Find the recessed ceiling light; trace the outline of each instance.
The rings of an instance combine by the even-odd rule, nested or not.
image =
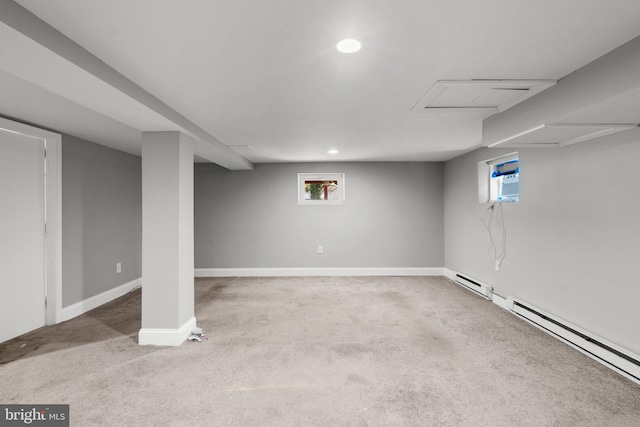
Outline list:
[[[361,46],[361,43],[357,40],[349,38],[342,40],[337,44],[337,48],[339,52],[346,53],[354,53],[360,50]]]
[[[333,155],[338,154],[339,152],[339,151],[335,149],[332,149],[330,150],[326,153]]]

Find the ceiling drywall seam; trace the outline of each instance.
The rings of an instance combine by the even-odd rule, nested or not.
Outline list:
[[[0,6],[0,21],[63,58],[82,69],[175,124],[183,131],[197,140],[207,144],[196,144],[203,150],[198,150],[198,155],[229,169],[236,170],[249,170],[253,168],[253,163],[231,149],[215,137],[182,115],[105,63],[84,48],[26,9],[13,1],[1,1]],[[150,129],[139,129],[143,131]]]

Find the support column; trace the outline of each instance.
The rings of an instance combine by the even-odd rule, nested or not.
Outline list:
[[[196,324],[194,313],[194,225],[193,140],[179,132],[142,132],[142,196],[143,200],[142,273],[142,327],[139,333],[139,345],[180,345],[189,335]]]

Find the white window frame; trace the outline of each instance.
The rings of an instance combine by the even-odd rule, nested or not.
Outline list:
[[[345,173],[298,173],[298,205],[313,205],[317,206],[338,205],[344,204],[345,198]],[[314,181],[316,180],[320,181],[329,180],[334,180],[338,182],[337,197],[335,200],[305,200],[305,181]]]

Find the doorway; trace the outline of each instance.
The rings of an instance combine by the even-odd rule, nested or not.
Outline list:
[[[60,225],[60,157],[61,135],[0,118],[0,343],[48,324],[57,323],[60,311]]]

